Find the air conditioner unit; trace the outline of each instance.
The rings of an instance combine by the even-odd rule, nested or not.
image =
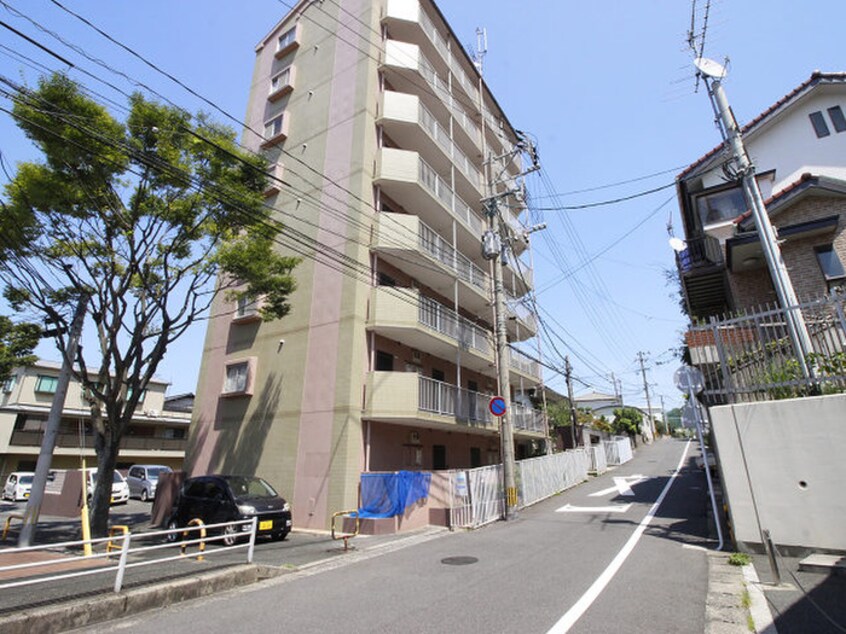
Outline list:
[[[157,418],[160,414],[159,410],[155,409],[149,409],[145,411],[145,414],[149,417],[153,418]]]
[[[411,431],[409,435],[409,442],[412,444],[418,444],[420,441],[420,436],[418,431]]]

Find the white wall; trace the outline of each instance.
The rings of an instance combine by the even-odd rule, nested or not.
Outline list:
[[[810,549],[846,551],[846,434],[844,430],[844,413],[846,409],[846,395],[827,396],[715,407],[709,409],[726,497],[729,505],[735,539],[740,543],[762,543],[752,499],[754,492],[761,528],[769,530],[775,544]],[[741,442],[749,474],[747,478],[741,449]]]

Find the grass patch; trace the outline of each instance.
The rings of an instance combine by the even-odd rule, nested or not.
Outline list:
[[[747,589],[744,589],[741,598],[741,603],[744,608],[749,609],[751,605],[751,597]]]
[[[728,559],[728,564],[736,566],[742,566],[750,564],[752,560],[750,555],[743,553],[737,552],[731,554]]]

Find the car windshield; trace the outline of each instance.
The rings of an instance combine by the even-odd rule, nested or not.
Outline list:
[[[233,493],[236,498],[268,498],[277,497],[276,491],[266,482],[263,479],[255,477],[233,476],[225,477]]]
[[[149,479],[153,480],[157,480],[161,473],[168,473],[172,470],[168,467],[151,467],[147,469]]]
[[[21,475],[19,479],[19,483],[22,484],[29,484],[31,485],[33,480],[33,476],[29,475]]]

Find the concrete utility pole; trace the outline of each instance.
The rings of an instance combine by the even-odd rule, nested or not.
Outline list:
[[[644,363],[644,356],[643,352],[638,352],[638,357],[642,374],[647,404],[647,411],[648,413],[647,418],[653,441],[655,438],[655,428],[652,416],[651,405]]]
[[[726,94],[720,82],[726,70],[709,60],[700,58],[696,64],[701,73],[711,80],[706,82],[721,123],[721,130],[725,141],[732,151],[742,182],[745,199],[751,210],[771,276],[781,307],[785,314],[789,335],[805,378],[812,378],[812,371],[807,362],[807,355],[813,351],[811,340],[791,281],[780,251],[775,230],[770,221],[755,175],[755,168],[747,154],[739,127],[730,108]],[[718,70],[716,74],[712,69],[715,65]]]
[[[60,371],[37,462],[29,499],[25,510],[17,547],[29,547],[33,540],[51,464],[71,375],[73,364],[76,358],[89,297],[86,293],[79,299],[71,325],[62,366]]]
[[[573,393],[571,375],[571,365],[569,360],[569,356],[565,356],[565,375],[568,392],[568,397],[570,405],[571,423],[571,441],[574,449],[576,447],[576,436],[577,414]]]
[[[504,482],[506,497],[506,520],[516,519],[517,495],[510,390],[509,372],[510,362],[510,351],[508,346],[505,316],[504,291],[502,276],[502,251],[504,247],[500,238],[497,224],[499,219],[498,197],[494,196],[487,201],[486,211],[488,218],[488,229],[483,237],[483,253],[485,258],[493,260],[494,288],[495,336],[497,350],[498,376],[501,396],[505,403],[505,411],[500,417],[500,435]]]

